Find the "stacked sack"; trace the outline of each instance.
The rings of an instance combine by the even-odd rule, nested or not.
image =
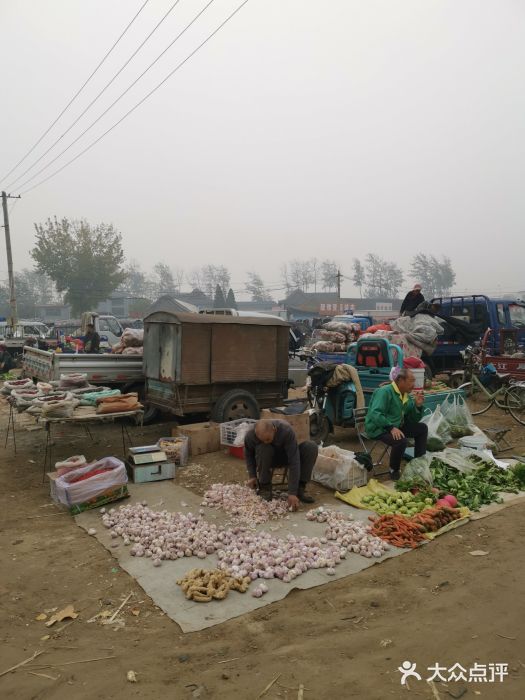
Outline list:
[[[144,330],[140,329],[126,328],[117,344],[113,346],[112,353],[117,354],[143,355]]]
[[[350,344],[356,340],[359,335],[360,327],[358,324],[331,321],[323,325],[321,329],[315,332],[315,336],[320,339],[311,346],[311,349],[321,352],[346,352]]]

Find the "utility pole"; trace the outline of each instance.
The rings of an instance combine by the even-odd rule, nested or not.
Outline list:
[[[10,295],[10,303],[11,313],[10,324],[12,328],[17,324],[17,309],[13,268],[9,223],[7,201],[8,198],[14,198],[2,191],[2,204],[4,220],[7,259]],[[19,196],[15,198],[21,198]]]
[[[341,298],[341,281],[342,275],[339,268],[336,276],[337,280],[338,300],[342,299]]]

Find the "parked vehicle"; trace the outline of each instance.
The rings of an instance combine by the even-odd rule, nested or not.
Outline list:
[[[144,370],[146,381],[146,400],[151,406],[181,416],[194,413],[210,414],[213,421],[222,422],[244,417],[258,418],[261,408],[280,405],[287,396],[288,382],[288,345],[289,325],[277,317],[243,317],[231,315],[203,314],[187,314],[174,312],[166,305],[166,310],[158,309],[145,318],[144,357]]]
[[[21,320],[12,327],[7,321],[0,322],[0,339],[6,346],[9,352],[14,355],[18,355],[22,353],[26,341],[31,338],[37,341],[44,342],[49,330],[45,324],[38,321]]]
[[[136,355],[73,353],[63,353],[41,350],[25,346],[22,361],[24,376],[47,382],[60,379],[61,374],[85,373],[89,382],[96,385],[117,386],[130,385],[143,382],[142,357]]]
[[[510,413],[516,421],[525,426],[525,382],[516,381],[510,374],[499,374],[494,367],[485,364],[486,360],[484,348],[478,349],[467,347],[463,354],[465,363],[465,377],[466,381],[461,387],[464,391],[468,401],[470,410],[474,416],[484,413],[494,405],[503,410]]]
[[[357,405],[356,386],[353,381],[345,381],[333,388],[327,388],[323,371],[329,370],[334,364],[321,362],[312,354],[310,361],[308,396],[310,407],[310,427],[311,439],[320,442],[324,441],[336,426],[343,427],[353,427],[355,423],[355,409]],[[390,382],[389,373],[394,366],[403,367],[404,356],[402,349],[384,338],[369,338],[360,339],[349,347],[345,364],[353,365],[357,369],[359,380],[364,396],[365,406],[369,405],[373,392],[382,384]],[[459,388],[455,390],[437,391],[425,393],[425,407],[433,409],[436,405],[444,401],[451,395],[463,393]]]
[[[96,312],[87,312],[83,314],[81,319],[72,319],[56,322],[48,334],[48,343],[51,347],[55,347],[58,343],[63,342],[66,337],[81,337],[86,334],[88,324],[93,323],[95,330],[100,336],[101,341],[100,345],[101,349],[110,348],[118,342],[123,332],[124,328],[115,316],[107,314],[99,314]]]
[[[430,303],[439,306],[436,316],[447,323],[444,334],[438,338],[437,348],[431,356],[429,362],[434,373],[457,370],[463,367],[462,352],[474,342],[480,342],[488,329],[492,329],[487,348],[488,355],[495,356],[506,354],[510,341],[517,348],[525,343],[525,304],[519,299],[510,299],[490,298],[485,295],[474,295],[433,298]]]
[[[135,391],[139,394],[139,398],[144,402],[144,385],[143,358],[139,356],[106,353],[100,354],[78,353],[63,353],[51,351],[46,351],[31,347],[25,347],[22,359],[23,376],[31,378],[35,381],[50,381],[59,380],[61,376],[76,373],[82,373],[87,375],[87,379],[92,385],[107,386],[113,388],[119,388],[124,393]],[[144,423],[152,422],[157,414],[157,410],[145,403]]]

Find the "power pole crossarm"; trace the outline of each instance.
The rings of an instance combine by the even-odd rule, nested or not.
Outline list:
[[[3,211],[7,258],[9,283],[11,316],[10,323],[11,327],[15,326],[17,322],[17,309],[14,277],[11,245],[7,201],[8,197],[5,191],[2,191],[2,205]]]

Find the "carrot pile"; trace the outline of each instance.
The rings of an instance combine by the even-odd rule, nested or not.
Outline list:
[[[421,532],[435,532],[449,523],[462,517],[458,509],[441,506],[442,507],[437,507],[429,508],[412,517],[412,522],[419,526]]]
[[[381,516],[373,521],[372,532],[374,535],[388,542],[394,546],[404,548],[414,548],[425,539],[419,525],[405,516],[393,514],[386,514]]]
[[[458,509],[441,506],[429,508],[409,518],[403,515],[395,514],[385,514],[379,517],[372,516],[368,518],[373,522],[372,533],[377,536],[395,546],[405,548],[414,548],[425,539],[424,535],[428,532],[435,532],[451,522],[460,518],[461,514]]]

